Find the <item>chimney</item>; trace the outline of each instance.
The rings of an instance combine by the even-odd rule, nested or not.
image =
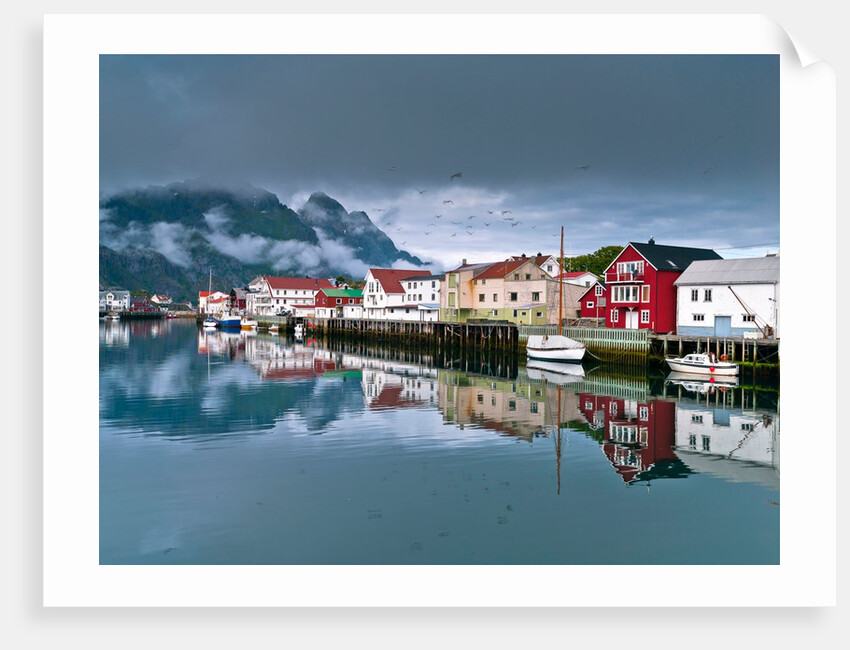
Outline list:
[[[537,257],[541,257],[542,256],[541,252],[538,252],[537,255]]]
[[[651,236],[649,239],[648,244],[653,245],[655,244],[655,241],[653,237]]]
[[[525,259],[526,257],[527,256],[523,253],[521,256],[522,259]]]
[[[463,257],[461,266],[466,266],[467,262],[467,259]]]

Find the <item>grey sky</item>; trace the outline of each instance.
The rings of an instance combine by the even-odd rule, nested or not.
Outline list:
[[[576,254],[653,236],[660,243],[713,247],[727,258],[779,249],[779,62],[777,56],[533,56],[527,55],[421,56],[101,56],[101,190],[105,192],[208,175],[245,180],[276,193],[282,202],[298,210],[311,192],[322,191],[340,201],[348,211],[365,210],[401,248],[448,266],[460,259],[499,259],[514,253],[556,252],[559,226],[566,226],[566,248]],[[757,245],[751,252],[734,247]],[[520,226],[503,219],[513,216]]]

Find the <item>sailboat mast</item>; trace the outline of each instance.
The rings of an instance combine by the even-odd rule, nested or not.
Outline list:
[[[562,225],[561,229],[560,248],[560,265],[559,263],[560,270],[558,278],[559,290],[559,301],[558,324],[558,335],[560,336],[562,333],[563,307],[563,274],[564,270],[563,265],[564,260],[563,253],[563,245],[564,229]]]

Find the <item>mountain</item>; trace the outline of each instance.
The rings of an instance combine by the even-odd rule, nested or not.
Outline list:
[[[365,212],[359,211],[348,213],[340,203],[320,191],[312,194],[304,206],[299,212],[302,221],[333,240],[341,242],[354,249],[358,258],[370,266],[379,267],[391,266],[397,259],[419,266],[423,265],[420,259],[410,255],[405,251],[400,251],[388,236],[374,224]]]
[[[399,261],[421,266],[422,262],[405,251],[398,250],[387,235],[371,222],[365,212],[348,212],[335,200],[322,193],[314,193],[299,213],[280,202],[275,194],[246,183],[235,184],[205,179],[128,190],[103,198],[100,204],[100,285],[170,294],[175,300],[197,300],[197,291],[208,289],[210,268],[213,274],[213,288],[224,290],[244,286],[258,274],[320,277],[363,277],[368,266],[390,266]]]

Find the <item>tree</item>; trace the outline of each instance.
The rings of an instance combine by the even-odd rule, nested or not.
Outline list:
[[[564,266],[566,271],[588,271],[596,275],[601,277],[606,269],[614,260],[622,250],[624,246],[605,246],[589,254],[575,256],[564,260]]]

